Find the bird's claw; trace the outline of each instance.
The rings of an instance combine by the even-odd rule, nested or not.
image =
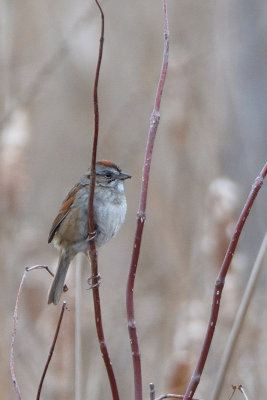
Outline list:
[[[91,240],[95,239],[96,235],[96,231],[92,232],[88,232],[88,235],[86,239],[88,242],[93,241]]]
[[[89,283],[89,288],[86,290],[89,290],[94,289],[99,287],[101,283],[101,278],[100,274],[95,275],[97,276],[92,276],[87,279],[88,285]],[[97,283],[92,283],[95,282]]]

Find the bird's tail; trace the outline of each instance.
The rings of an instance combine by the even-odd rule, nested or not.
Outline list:
[[[70,256],[68,252],[66,252],[63,250],[60,254],[59,261],[56,273],[54,277],[53,281],[49,290],[48,297],[48,304],[53,303],[57,305],[60,299],[62,293],[65,280],[69,265],[73,257]]]

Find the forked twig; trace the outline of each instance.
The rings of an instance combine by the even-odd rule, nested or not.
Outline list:
[[[248,400],[248,398],[244,390],[242,385],[237,385],[239,386],[233,385],[232,386],[233,392],[230,398],[228,399],[230,400],[232,399],[237,389],[242,393],[245,399],[246,400]]]
[[[256,179],[248,196],[247,200],[241,213],[235,228],[235,231],[231,240],[221,267],[220,271],[216,280],[213,296],[213,301],[208,325],[204,341],[199,359],[191,379],[184,396],[184,400],[192,399],[192,398],[199,383],[207,358],[214,333],[219,311],[221,297],[225,281],[225,278],[227,273],[233,256],[241,233],[255,199],[262,185],[267,173],[267,162]]]
[[[110,386],[112,392],[113,400],[119,400],[119,395],[116,381],[110,358],[105,341],[102,320],[99,289],[99,279],[97,258],[97,254],[94,240],[91,240],[89,254],[91,264],[92,276],[92,287],[94,306],[96,329],[100,348],[108,375]],[[98,59],[95,78],[94,89],[94,106],[95,124],[93,146],[92,153],[91,170],[90,194],[88,203],[89,215],[89,220],[88,224],[89,232],[89,238],[94,235],[94,229],[95,231],[93,216],[93,206],[95,183],[95,169],[97,149],[99,126],[98,92],[98,84],[101,64],[103,51],[104,37],[104,14],[98,0],[95,0],[101,15],[101,32]]]
[[[163,0],[164,28],[164,42],[163,61],[155,99],[154,107],[150,119],[150,126],[149,130],[142,177],[142,183],[139,207],[137,214],[137,222],[130,267],[127,285],[126,299],[128,326],[129,335],[132,353],[134,376],[135,400],[142,400],[142,385],[141,364],[139,348],[134,311],[134,303],[133,299],[135,278],[140,251],[143,229],[146,217],[146,208],[147,194],[151,161],[154,143],[160,117],[159,109],[168,65],[169,43],[169,32],[167,10],[167,0]]]
[[[14,385],[17,396],[19,400],[22,400],[22,396],[20,390],[19,385],[16,378],[15,369],[15,360],[14,362],[15,354],[15,342],[17,329],[18,315],[18,310],[21,296],[23,287],[24,281],[26,277],[27,273],[35,269],[46,269],[50,274],[51,272],[47,266],[40,265],[36,265],[31,267],[26,267],[21,280],[16,300],[15,307],[13,315],[13,326],[11,339],[10,358],[10,369],[12,381]]]
[[[219,397],[224,379],[237,339],[240,331],[242,327],[245,316],[257,282],[262,268],[267,246],[267,232],[266,232],[253,267],[250,276],[243,296],[232,327],[223,355],[222,360],[219,366],[217,375],[214,387],[214,391],[212,395],[211,400],[215,400]]]
[[[40,398],[42,388],[43,384],[49,365],[54,352],[54,350],[57,340],[61,325],[65,309],[66,309],[66,304],[67,304],[64,300],[63,302],[59,318],[56,330],[52,344],[50,349],[48,358],[44,368],[38,389],[36,400],[39,400]]]

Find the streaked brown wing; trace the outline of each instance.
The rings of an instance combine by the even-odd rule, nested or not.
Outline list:
[[[54,236],[56,231],[61,223],[63,221],[70,211],[72,205],[75,198],[75,193],[76,195],[77,191],[83,186],[79,184],[75,186],[74,186],[65,199],[62,204],[58,214],[56,218],[54,219],[48,238],[48,242],[49,244],[52,240]]]

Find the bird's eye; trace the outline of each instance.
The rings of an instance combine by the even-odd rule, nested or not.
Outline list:
[[[112,177],[112,173],[111,172],[107,172],[106,174],[105,172],[105,177],[109,179]]]

